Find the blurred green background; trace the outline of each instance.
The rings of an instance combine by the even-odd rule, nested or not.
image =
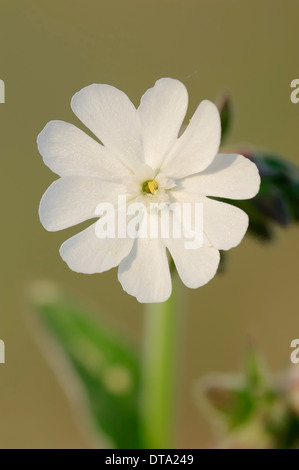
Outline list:
[[[142,306],[122,291],[115,270],[101,275],[82,275],[71,272],[60,258],[58,250],[62,242],[80,230],[76,227],[57,233],[47,233],[40,224],[37,213],[40,197],[55,177],[44,165],[36,147],[36,136],[51,118],[80,124],[70,110],[70,99],[75,92],[94,82],[111,84],[125,91],[137,106],[142,93],[160,77],[168,76],[182,80],[188,88],[190,99],[188,119],[203,98],[214,100],[223,89],[231,94],[235,107],[235,123],[227,144],[248,141],[261,148],[270,149],[299,164],[298,136],[299,106],[290,102],[290,82],[298,76],[299,0],[0,0],[0,77],[6,84],[6,103],[0,105],[1,221],[0,337],[6,343],[6,364],[0,364],[0,448],[63,448],[90,447],[94,443],[87,427],[81,430],[61,386],[36,340],[43,341],[26,297],[26,290],[31,281],[43,279],[55,280],[65,290],[90,306],[97,317],[112,325],[139,347],[142,339]],[[205,417],[198,411],[194,398],[194,385],[198,378],[211,371],[238,371],[250,337],[254,336],[274,371],[289,364],[290,341],[299,336],[298,305],[298,227],[277,231],[277,241],[266,246],[247,236],[239,247],[229,252],[226,272],[201,289],[185,291],[185,305],[182,322],[182,353],[180,363],[177,448],[205,447],[211,445],[211,429]]]

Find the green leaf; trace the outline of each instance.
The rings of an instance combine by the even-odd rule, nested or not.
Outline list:
[[[245,358],[245,376],[247,385],[252,389],[267,389],[269,385],[269,381],[268,372],[263,360],[260,354],[259,354],[254,346],[250,345],[247,351]]]
[[[221,143],[222,145],[224,141],[229,133],[231,129],[233,117],[233,112],[231,100],[228,94],[223,94],[220,98],[219,102],[218,107],[220,114],[222,135],[221,136]]]
[[[221,416],[230,431],[249,423],[259,413],[266,415],[273,405],[277,400],[278,396],[269,378],[268,373],[262,358],[252,345],[247,352],[245,364],[245,373],[241,375],[220,374],[211,376],[203,381],[204,386],[203,389],[204,395],[210,404],[213,410]]]
[[[254,162],[258,167],[261,178],[261,185],[259,193],[252,199],[248,200],[228,200],[220,198],[213,198],[222,201],[227,202],[240,208],[248,214],[249,218],[249,228],[248,232],[260,241],[269,241],[273,239],[275,225],[286,227],[292,223],[299,221],[299,169],[293,164],[282,157],[276,155],[254,151],[248,153],[241,150],[235,153],[241,153]]]
[[[59,295],[42,295],[43,288],[34,288],[33,303],[46,330],[55,340],[60,349],[69,361],[73,371],[81,383],[85,392],[92,420],[97,431],[106,435],[116,448],[129,449],[141,447],[138,409],[139,379],[140,372],[139,363],[135,355],[126,343],[102,325],[99,321],[95,321],[88,316],[85,310]],[[70,387],[75,384],[69,383]]]
[[[205,384],[203,392],[206,399],[214,411],[220,415],[226,424],[229,430],[231,430],[250,420],[254,410],[254,403],[252,398],[245,386],[244,382],[240,381],[238,376],[234,376],[219,374],[213,376],[213,378]]]
[[[297,166],[280,156],[269,154],[259,154],[253,159],[258,166],[264,182],[265,187],[264,191],[269,193],[269,194],[280,198],[280,206],[284,206],[283,208],[287,216],[287,221],[284,215],[285,222],[298,221],[299,219],[299,170]],[[286,224],[284,224],[278,218],[278,222],[285,226]]]

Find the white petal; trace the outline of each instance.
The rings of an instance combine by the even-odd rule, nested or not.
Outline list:
[[[227,250],[239,245],[247,230],[249,221],[248,215],[242,210],[230,204],[225,203],[209,199],[210,198],[203,198],[203,229],[212,246],[220,250]]]
[[[212,102],[205,100],[200,103],[189,124],[183,134],[177,141],[170,153],[162,165],[161,169],[168,177],[181,178],[202,171],[211,163],[217,153],[220,144],[221,130],[220,117],[218,109]]]
[[[149,89],[143,96],[138,111],[141,122],[145,159],[145,163],[149,165],[154,169],[160,168],[166,154],[169,150],[176,140],[187,110],[188,102],[188,95],[185,85],[179,81],[169,78],[164,78],[159,80],[155,83],[154,87]]]
[[[117,239],[119,238],[110,238],[100,239],[96,236],[95,227],[95,223],[83,231],[64,242],[60,249],[60,254],[63,259],[73,271],[87,274],[100,273],[108,270],[118,265],[124,257],[126,257],[132,248],[133,240],[129,238]]]
[[[94,84],[84,88],[73,96],[71,104],[73,111],[77,116],[101,141],[104,145],[115,152],[126,166],[132,170],[139,164],[143,157],[142,148],[142,142],[140,120],[136,109],[125,93],[112,86],[101,84]]]
[[[187,191],[180,190],[172,191],[173,199],[181,204],[185,202],[192,203],[203,203],[203,220],[204,244],[207,245],[212,246],[219,250],[227,250],[236,246],[240,243],[247,230],[249,221],[248,215],[242,210],[230,204],[214,200],[204,196],[199,195],[195,196]]]
[[[173,259],[180,277],[185,285],[190,288],[197,288],[209,282],[216,274],[220,259],[220,255],[218,250],[212,247],[206,246],[196,249],[186,249],[184,245],[184,239],[178,239],[170,238],[164,241]]]
[[[61,176],[70,176],[74,175],[89,176],[97,176],[117,180],[130,173],[126,167],[121,162],[113,153],[79,129],[71,124],[63,121],[51,121],[45,127],[39,135],[37,141],[39,150],[43,158],[45,164],[54,172]]]
[[[218,154],[215,158],[211,165],[202,172],[196,175],[186,178],[180,182],[183,188],[190,193],[218,197],[234,199],[248,199],[253,197],[258,193],[260,185],[260,176],[256,165],[247,158],[236,154]]]
[[[120,184],[103,181],[99,178],[84,177],[78,176],[72,176],[61,178],[53,182],[44,194],[41,200],[39,210],[39,214],[41,222],[46,229],[50,231],[60,230],[75,225],[91,218],[96,217],[95,211],[98,204],[102,202],[107,202],[114,205],[117,201],[118,194],[124,194],[124,187]]]
[[[133,248],[128,257],[123,260],[120,264],[118,272],[118,278],[124,290],[131,295],[135,296],[140,303],[155,303],[167,301],[171,293],[171,278],[165,245],[162,240],[156,239],[143,239],[139,238],[134,241]]]

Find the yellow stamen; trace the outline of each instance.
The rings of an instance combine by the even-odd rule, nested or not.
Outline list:
[[[144,183],[143,183],[142,187],[143,191],[149,194],[151,194],[153,195],[158,188],[158,184],[156,180],[149,180]]]
[[[150,181],[148,181],[148,187],[151,193],[154,194],[155,190],[159,189],[158,188],[158,185],[156,181],[154,180]]]

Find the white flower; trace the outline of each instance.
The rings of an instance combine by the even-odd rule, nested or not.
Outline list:
[[[254,197],[259,189],[260,179],[256,166],[243,156],[234,154],[218,154],[221,131],[219,111],[211,101],[203,101],[198,107],[184,133],[178,137],[187,110],[188,96],[185,86],[177,80],[165,78],[157,81],[155,85],[144,94],[137,110],[127,96],[121,91],[109,85],[93,84],[76,93],[72,99],[71,105],[74,113],[102,144],[71,124],[61,121],[52,121],[48,123],[38,137],[38,147],[46,165],[61,177],[48,188],[41,201],[40,208],[40,219],[46,229],[52,231],[60,230],[94,218],[98,204],[105,201],[115,205],[119,194],[129,194],[131,199],[148,201],[151,197],[159,202],[203,202],[204,245],[200,248],[189,250],[184,248],[184,239],[98,238],[95,229],[95,223],[63,243],[60,249],[61,256],[73,271],[85,273],[101,273],[119,265],[118,278],[124,290],[142,302],[163,302],[171,295],[171,278],[167,253],[167,248],[174,261],[179,275],[186,286],[196,288],[205,284],[215,275],[219,262],[219,250],[227,250],[239,244],[248,228],[248,216],[240,209],[228,204],[211,199],[207,196],[235,199],[246,199]]]

